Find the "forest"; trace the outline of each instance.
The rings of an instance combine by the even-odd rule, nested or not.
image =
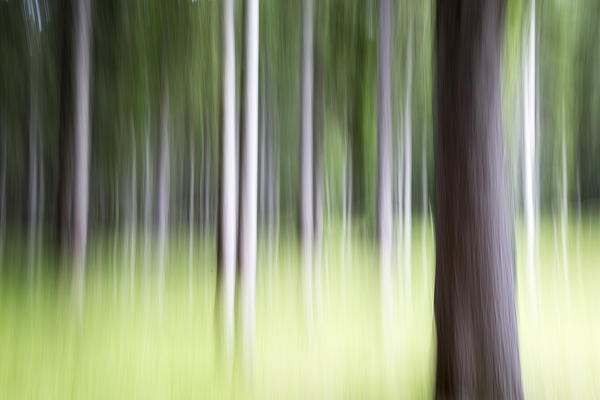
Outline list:
[[[600,319],[594,310],[600,303],[600,111],[600,0],[0,0],[0,398],[115,398],[594,398],[600,396]]]

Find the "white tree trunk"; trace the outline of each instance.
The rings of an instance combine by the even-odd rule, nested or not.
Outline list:
[[[391,60],[390,56],[391,28],[391,7],[390,0],[379,0],[379,32],[378,55],[378,96],[377,119],[378,158],[377,173],[377,233],[379,244],[382,315],[384,333],[388,332],[392,313],[391,290],[391,256],[393,227],[392,222],[392,170],[391,147],[392,143],[391,92]]]
[[[193,134],[191,134],[190,147],[189,184],[189,211],[188,215],[189,237],[189,248],[188,271],[188,281],[189,301],[191,307],[193,298],[193,270],[194,248],[194,214],[195,192],[195,158]]]
[[[130,254],[129,267],[130,277],[129,275],[130,287],[130,295],[132,302],[134,297],[136,258],[136,248],[137,226],[137,173],[135,139],[132,139],[132,159],[130,187],[130,213],[129,222],[130,234],[129,243],[130,247],[129,254]]]
[[[28,225],[28,276],[30,283],[33,281],[34,268],[36,252],[37,223],[38,199],[38,140],[38,114],[36,94],[32,88],[30,96],[29,137],[29,188],[28,192],[29,196]]]
[[[537,314],[537,302],[535,272],[536,234],[536,207],[538,202],[536,198],[537,192],[536,164],[536,143],[535,120],[536,99],[535,38],[535,0],[531,0],[530,21],[524,41],[526,45],[526,58],[524,64],[524,128],[523,132],[524,142],[524,174],[523,179],[524,209],[527,251],[527,281],[532,311]]]
[[[73,231],[74,269],[74,287],[80,308],[82,304],[84,283],[87,236],[89,189],[89,168],[90,130],[89,106],[90,68],[91,16],[91,0],[78,0],[75,6],[75,69],[74,102],[75,106],[74,125],[74,142],[75,158],[74,162],[73,213]]]
[[[158,253],[158,264],[159,303],[162,307],[162,298],[164,290],[165,268],[165,253],[169,206],[170,154],[169,147],[170,115],[168,85],[166,78],[163,83],[163,91],[162,95],[160,135],[158,178],[157,207]]]
[[[404,207],[403,217],[404,229],[404,284],[406,297],[409,302],[412,297],[412,279],[411,272],[412,268],[411,261],[412,229],[412,39],[412,35],[409,29],[408,47],[407,52],[407,68],[404,121],[405,122],[404,133],[404,175],[404,199],[403,203]]]
[[[566,142],[566,135],[564,103],[563,104],[563,121],[562,144],[562,163],[561,196],[561,234],[562,256],[562,260],[563,276],[568,300],[570,300],[570,292],[569,269],[567,245],[568,215],[568,178],[567,165]]]
[[[236,130],[235,55],[234,30],[234,0],[223,0],[223,57],[223,130],[221,140],[220,202],[219,221],[219,256],[217,302],[217,312],[220,319],[220,332],[223,346],[222,350],[225,364],[230,365],[233,359],[234,327],[235,278],[236,262],[236,209],[237,205],[236,174]]]
[[[144,266],[147,271],[148,269],[148,265],[150,261],[150,247],[152,216],[152,200],[151,195],[152,191],[151,182],[151,172],[150,147],[149,130],[147,126],[145,138],[145,143],[144,172],[145,176],[144,183]]]
[[[258,164],[258,138],[259,70],[259,0],[246,0],[245,6],[246,18],[245,52],[244,103],[244,122],[241,143],[240,193],[239,216],[239,243],[240,289],[241,323],[242,359],[246,369],[250,368],[253,357],[254,337],[254,326],[256,279],[257,214]]]
[[[312,248],[314,220],[313,215],[313,115],[313,53],[312,0],[303,0],[302,23],[302,56],[301,101],[300,172],[300,224],[302,252],[302,280],[306,317],[312,320]]]
[[[0,257],[4,257],[4,249],[6,233],[6,192],[7,148],[7,142],[6,137],[8,133],[6,127],[6,123],[3,118],[2,122],[2,169],[0,179]]]

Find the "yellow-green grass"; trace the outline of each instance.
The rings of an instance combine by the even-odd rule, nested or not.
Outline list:
[[[117,252],[113,251],[114,237],[93,239],[89,252],[85,296],[81,314],[74,303],[67,273],[48,273],[55,269],[52,256],[46,254],[32,279],[27,277],[28,257],[21,255],[18,242],[8,243],[3,258],[0,303],[0,398],[35,398],[46,399],[85,398],[104,399],[225,398],[430,398],[433,392],[435,355],[435,334],[432,304],[434,259],[431,225],[427,225],[423,252],[421,221],[415,221],[412,237],[412,266],[411,299],[407,298],[402,263],[393,262],[393,306],[391,322],[382,322],[379,275],[374,244],[367,236],[356,232],[345,241],[338,225],[325,231],[320,263],[315,263],[311,312],[307,314],[302,295],[298,246],[293,234],[283,234],[277,243],[259,240],[255,354],[252,372],[242,370],[237,356],[231,369],[218,357],[214,309],[216,275],[214,238],[200,238],[194,242],[193,272],[190,286],[188,240],[184,235],[172,235],[168,244],[166,283],[161,305],[158,291],[155,243],[151,243],[146,257],[142,235],[137,240],[133,286],[126,237],[117,238]],[[525,393],[528,398],[588,398],[600,395],[600,327],[598,287],[600,283],[600,222],[585,218],[578,237],[578,226],[573,222],[567,231],[568,289],[563,271],[560,225],[557,220],[557,248],[555,252],[552,219],[545,219],[541,226],[537,286],[539,296],[535,312],[530,305],[525,270],[525,247],[522,229],[517,232],[519,340]]]

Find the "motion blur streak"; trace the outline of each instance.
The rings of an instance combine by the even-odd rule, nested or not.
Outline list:
[[[0,0],[0,398],[443,398],[600,398],[600,319],[597,315],[600,253],[600,112],[600,0],[127,0]]]

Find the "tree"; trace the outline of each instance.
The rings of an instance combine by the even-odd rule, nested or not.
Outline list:
[[[305,303],[309,312],[312,307],[310,303],[312,288],[312,265],[311,260],[314,222],[313,217],[313,107],[313,42],[312,19],[312,0],[303,0],[302,25],[301,109],[300,146],[300,236],[303,261],[302,272],[303,292]]]
[[[254,325],[256,278],[257,215],[258,209],[258,109],[259,77],[258,73],[259,59],[259,0],[245,0],[245,37],[244,58],[243,115],[242,119],[243,123],[240,140],[241,145],[239,206],[238,257],[240,284],[240,293],[239,302],[241,313],[242,360],[246,363],[251,362],[254,337]]]
[[[85,264],[87,237],[89,190],[89,178],[90,122],[89,110],[90,87],[91,8],[91,0],[78,0],[76,5],[74,47],[75,58],[74,117],[74,173],[73,198],[73,244],[75,268],[74,274],[75,289],[82,295]]]
[[[232,357],[233,349],[235,285],[236,251],[236,177],[235,98],[235,54],[234,31],[234,0],[223,0],[223,88],[222,125],[219,191],[218,252],[216,315],[220,322],[216,325],[222,340],[225,362],[229,363]]]
[[[392,229],[392,162],[391,155],[392,133],[391,98],[391,60],[390,55],[391,33],[391,7],[390,0],[380,0],[379,9],[378,78],[377,94],[378,98],[377,117],[377,206],[376,214],[377,236],[379,242],[381,291],[382,297],[382,316],[385,324],[391,313],[391,265]]]
[[[504,171],[503,145],[500,93],[500,55],[505,7],[504,0],[438,0],[436,20],[436,118],[437,139],[435,147],[436,195],[436,268],[434,306],[437,336],[436,398],[522,398],[515,302],[515,288],[514,253]]]

